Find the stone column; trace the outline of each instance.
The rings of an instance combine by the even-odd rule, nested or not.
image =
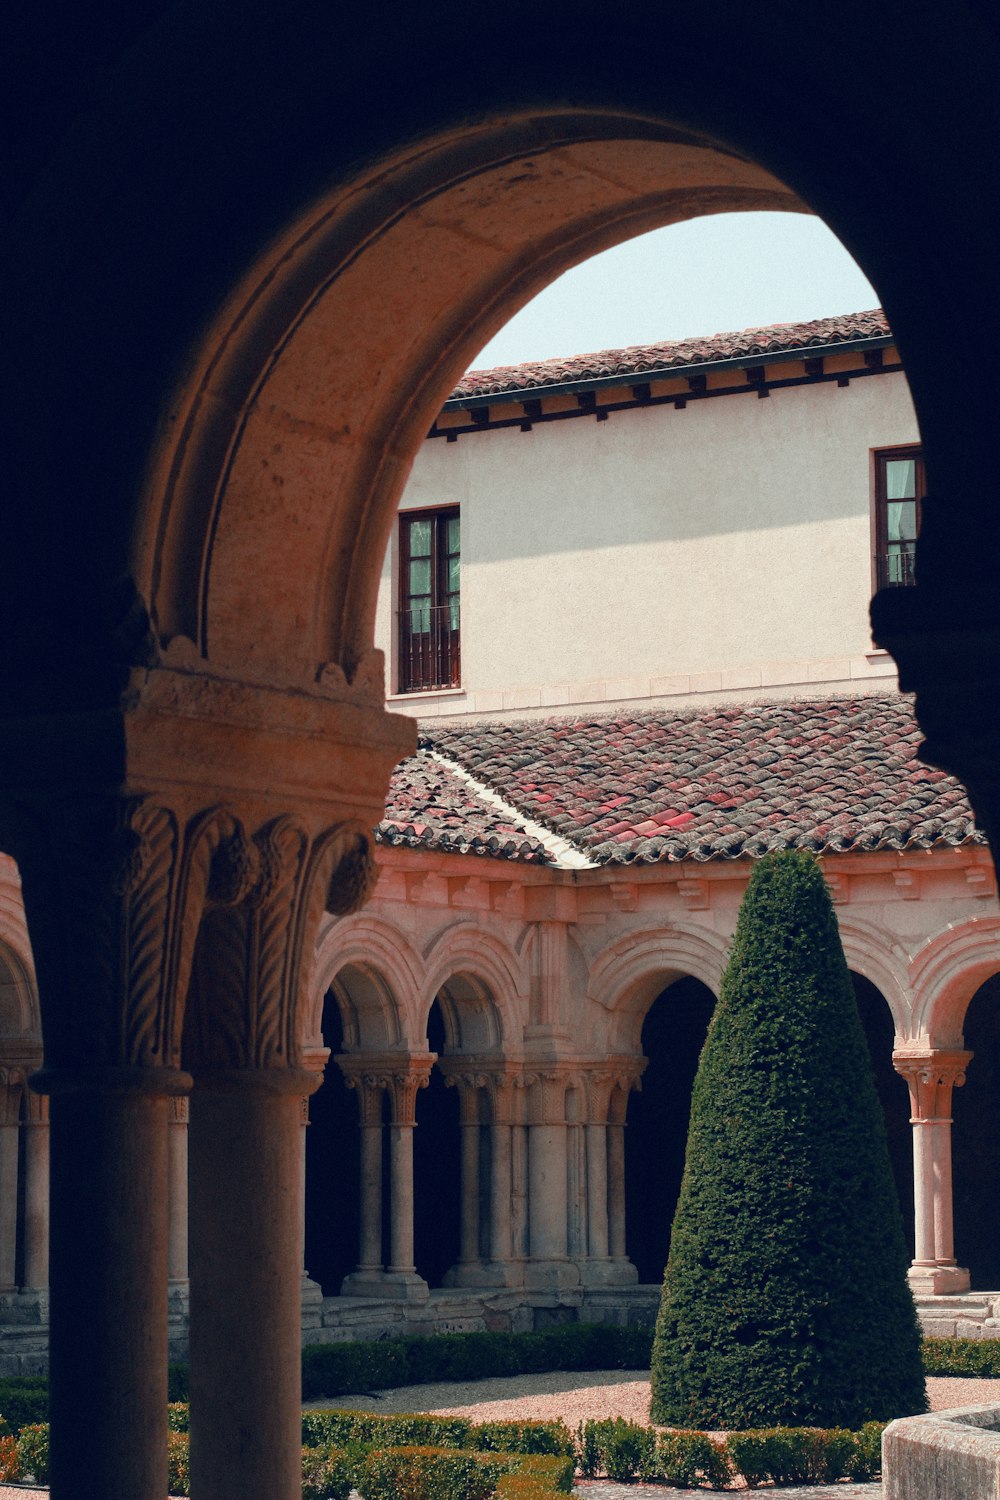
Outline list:
[[[579,1284],[579,1270],[568,1258],[568,1206],[566,1092],[568,1080],[566,1071],[562,1067],[535,1071],[525,1076],[529,1085],[528,1174],[529,1256],[525,1269],[525,1285],[534,1290],[547,1290]]]
[[[27,1117],[25,1123],[25,1210],[24,1287],[31,1291],[46,1291],[49,1283],[49,1233],[50,1189],[49,1124],[48,1099],[32,1093],[27,1100]]]
[[[488,1073],[490,1169],[489,1198],[489,1265],[482,1269],[489,1285],[514,1286],[523,1282],[523,1260],[517,1247],[518,1221],[517,1205],[520,1200],[515,1185],[515,1132],[521,1129],[514,1124],[517,1100],[523,1097],[523,1091],[516,1088],[517,1076],[508,1070]]]
[[[169,1222],[168,1253],[168,1281],[175,1287],[186,1287],[188,1279],[188,1142],[189,1106],[187,1097],[176,1097],[170,1100],[168,1140],[168,1200]]]
[[[16,1263],[19,1145],[21,1102],[25,1086],[23,1074],[20,1069],[5,1069],[0,1069],[0,1292],[16,1291]]]
[[[390,1196],[390,1260],[384,1284],[392,1288],[382,1294],[421,1300],[428,1296],[427,1282],[415,1272],[414,1249],[413,1131],[416,1125],[415,1112],[417,1089],[427,1087],[434,1056],[429,1054],[425,1057],[411,1057],[405,1069],[394,1069],[389,1076],[389,1094],[391,1105],[389,1136]]]
[[[961,1050],[930,1048],[921,1050],[899,1049],[892,1055],[895,1068],[907,1081],[910,1093],[913,1140],[915,1234],[915,1253],[908,1277],[915,1295],[959,1293],[970,1289],[969,1270],[959,1267],[954,1254],[951,1137],[951,1100],[953,1087],[962,1085],[972,1053]]]
[[[385,1076],[361,1069],[349,1055],[336,1058],[348,1086],[356,1092],[359,1109],[360,1199],[359,1259],[357,1269],[343,1279],[341,1295],[379,1296],[383,1276],[382,1235],[382,1172],[383,1138],[382,1112]]]
[[[607,1069],[592,1068],[584,1074],[587,1111],[585,1129],[586,1161],[587,1258],[582,1270],[583,1279],[588,1284],[607,1284],[616,1282],[617,1274],[611,1262],[609,1231],[608,1113],[614,1074]]]
[[[300,1099],[300,1117],[302,1132],[300,1204],[303,1259],[301,1278],[301,1313],[303,1330],[321,1327],[323,1293],[319,1284],[311,1278],[306,1264],[305,1251],[306,1173],[306,1134],[310,1123],[309,1108],[309,1094]],[[329,1057],[329,1050],[321,1047],[305,1050],[303,1060],[307,1071],[314,1072],[318,1080],[317,1087],[321,1086],[325,1065]]]
[[[621,1283],[637,1281],[637,1272],[627,1256],[626,1239],[625,1178],[625,1143],[624,1136],[628,1096],[633,1083],[631,1078],[622,1077],[617,1080],[610,1096],[607,1147],[609,1237],[609,1254],[617,1272],[616,1280]]]
[[[306,1068],[300,1028],[308,1003],[310,963],[321,911],[352,911],[371,884],[371,833],[351,822],[325,829],[283,814],[263,824],[254,836],[259,876],[238,907],[208,912],[202,923],[193,964],[185,1036],[194,1082],[190,1122],[191,1420],[191,1492],[201,1500],[242,1500],[257,1493],[273,1500],[297,1500],[301,1490],[301,1332],[303,1127],[301,1102],[319,1086],[319,1074]]]
[[[484,1074],[454,1071],[458,1058],[440,1062],[447,1086],[457,1088],[459,1097],[461,1155],[460,1160],[460,1243],[458,1264],[448,1269],[443,1283],[448,1286],[482,1285],[484,1272],[480,1247],[480,1171],[481,1091],[487,1080]]]

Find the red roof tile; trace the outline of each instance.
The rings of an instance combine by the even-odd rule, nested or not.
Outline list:
[[[916,759],[921,736],[909,702],[900,696],[867,696],[818,701],[755,703],[679,711],[520,722],[492,722],[437,728],[422,739],[496,790],[529,817],[553,830],[601,863],[707,860],[760,855],[772,848],[803,847],[820,852],[923,848],[983,841],[960,783]],[[522,792],[526,773],[537,790]]]
[[[891,332],[881,308],[869,311],[800,323],[791,323],[579,355],[467,372],[448,398],[462,400],[522,390],[625,375],[648,375],[655,371],[732,359],[742,359],[888,336]]]

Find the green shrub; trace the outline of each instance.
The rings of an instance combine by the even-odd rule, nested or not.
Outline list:
[[[460,1450],[419,1447],[400,1447],[374,1450],[362,1460],[355,1478],[356,1486],[364,1500],[490,1500],[503,1469],[499,1460],[491,1456]]]
[[[358,1451],[326,1445],[321,1447],[304,1447],[302,1453],[302,1500],[347,1500],[354,1485],[355,1473],[363,1457]]]
[[[854,1436],[856,1444],[856,1451],[848,1471],[848,1477],[854,1481],[861,1482],[876,1478],[881,1474],[882,1456],[881,1441],[886,1423],[873,1421],[865,1424]]]
[[[468,1448],[474,1446],[472,1438],[473,1425],[467,1418],[424,1414],[385,1415],[336,1409],[328,1411],[305,1411],[302,1417],[302,1440],[304,1445],[375,1443],[382,1447],[410,1446]]]
[[[739,915],[731,955],[694,1084],[685,1170],[669,1250],[652,1359],[652,1419],[671,1426],[736,1429],[804,1424],[856,1427],[866,1420],[923,1412],[926,1405],[914,1303],[906,1281],[907,1255],[870,1062],[829,896],[817,861],[802,850],[764,856],[755,865]]]
[[[928,1375],[994,1377],[1000,1376],[1000,1340],[992,1339],[937,1338],[933,1337],[923,1339],[923,1361],[925,1371]],[[2,1393],[0,1393],[0,1407],[2,1407]]]
[[[656,1452],[657,1477],[662,1483],[685,1488],[705,1487],[711,1489],[724,1489],[732,1478],[732,1467],[723,1440],[714,1440],[705,1433],[679,1431],[660,1434],[657,1439]]]
[[[406,1340],[385,1340],[381,1341],[356,1341],[306,1346],[302,1352],[303,1398],[310,1399],[379,1390],[410,1383]]]
[[[189,1400],[189,1373],[187,1364],[174,1363],[168,1366],[168,1401],[174,1403]]]
[[[168,1487],[170,1496],[188,1496],[190,1492],[190,1464],[189,1435],[186,1430],[169,1429],[167,1437]]]
[[[497,1483],[495,1494],[496,1500],[555,1500],[560,1492],[549,1487],[544,1481],[525,1474],[507,1474],[501,1476]]]
[[[17,1439],[12,1435],[8,1433],[0,1435],[0,1482],[5,1483],[18,1480],[20,1474],[20,1460]]]
[[[586,1457],[582,1460],[589,1472],[602,1471],[609,1479],[626,1483],[637,1477],[645,1480],[652,1479],[656,1473],[656,1435],[653,1429],[618,1418],[585,1422],[580,1429],[582,1444]]]
[[[49,1427],[46,1422],[23,1426],[18,1435],[18,1451],[21,1473],[24,1478],[32,1478],[36,1484],[47,1485],[49,1477]]]
[[[10,1431],[16,1436],[23,1426],[47,1422],[49,1413],[48,1386],[45,1377],[18,1377],[0,1380],[0,1411]]]
[[[767,1482],[782,1484],[832,1483],[846,1477],[860,1482],[877,1477],[881,1469],[881,1435],[885,1424],[871,1423],[856,1433],[841,1429],[782,1428],[729,1434],[725,1444],[730,1462],[751,1487]]]
[[[575,1451],[572,1434],[562,1421],[518,1420],[502,1420],[473,1425],[471,1436],[473,1444],[481,1451],[496,1451],[508,1453],[543,1454],[573,1456]]]
[[[173,1402],[168,1404],[167,1413],[167,1425],[169,1431],[177,1433],[185,1433],[189,1432],[190,1418],[189,1404],[185,1402]]]

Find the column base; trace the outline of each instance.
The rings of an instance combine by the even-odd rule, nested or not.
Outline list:
[[[971,1283],[969,1270],[956,1266],[911,1265],[907,1273],[907,1278],[913,1294],[918,1296],[956,1294],[969,1291]]]
[[[574,1262],[567,1260],[550,1260],[530,1259],[524,1263],[524,1285],[527,1290],[548,1291],[579,1286],[581,1278],[579,1268]]]
[[[310,1278],[307,1272],[303,1270],[301,1288],[302,1326],[303,1330],[321,1327],[323,1294],[320,1285]]]
[[[637,1268],[628,1260],[613,1260],[609,1258],[597,1260],[584,1260],[579,1263],[580,1284],[588,1287],[621,1286],[637,1284],[638,1280]]]
[[[340,1295],[344,1296],[411,1301],[426,1301],[429,1297],[429,1287],[425,1280],[415,1273],[403,1272],[366,1270],[350,1273],[341,1284]]]
[[[521,1262],[478,1262],[456,1264],[445,1273],[443,1285],[450,1288],[493,1289],[518,1287],[524,1284],[524,1268]]]

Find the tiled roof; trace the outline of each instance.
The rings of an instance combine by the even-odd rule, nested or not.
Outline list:
[[[450,399],[466,399],[613,376],[647,374],[652,371],[785,352],[890,335],[889,325],[881,308],[869,311],[800,323],[781,324],[676,341],[637,346],[484,370],[470,369],[452,393]]]
[[[478,723],[433,729],[436,750],[491,786],[528,817],[551,828],[602,864],[721,859],[760,855],[773,848],[806,848],[821,852],[921,848],[986,841],[976,829],[964,790],[953,778],[916,760],[921,735],[908,701],[895,695],[818,701],[765,702],[689,710],[568,719]]]
[[[485,855],[538,864],[552,863],[549,855],[540,841],[487,802],[478,798],[465,781],[422,749],[396,767],[391,783],[385,816],[376,829],[376,841],[386,845]]]

